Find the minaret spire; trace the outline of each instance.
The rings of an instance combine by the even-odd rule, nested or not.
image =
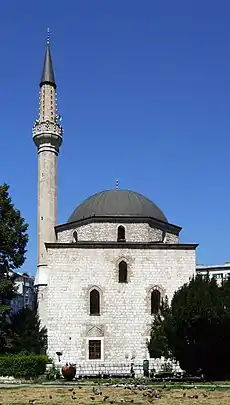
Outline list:
[[[52,61],[50,45],[50,31],[48,27],[47,31],[47,35],[46,48],[44,60],[43,68],[40,85],[41,88],[44,84],[48,84],[52,86],[56,89],[56,85],[55,81],[53,68]]]

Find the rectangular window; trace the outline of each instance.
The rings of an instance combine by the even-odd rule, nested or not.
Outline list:
[[[101,359],[101,340],[89,340],[89,360],[100,359]]]

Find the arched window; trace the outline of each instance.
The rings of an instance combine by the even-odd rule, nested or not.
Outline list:
[[[74,231],[73,234],[73,242],[78,242],[78,236],[77,231]]]
[[[164,230],[162,233],[162,243],[166,243],[166,233]]]
[[[119,283],[127,283],[127,263],[125,261],[121,261],[119,264]]]
[[[125,228],[123,226],[119,226],[118,229],[117,237],[117,241],[125,241]]]
[[[90,315],[100,315],[100,294],[98,290],[94,289],[90,292]]]
[[[157,289],[154,289],[151,294],[151,315],[154,315],[158,313],[160,308],[161,294]]]

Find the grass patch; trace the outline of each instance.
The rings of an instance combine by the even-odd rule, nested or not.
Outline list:
[[[192,389],[172,389],[168,388],[150,389],[147,388],[143,390],[105,387],[98,386],[97,390],[103,394],[95,395],[92,387],[81,387],[75,386],[74,388],[68,387],[61,388],[41,387],[37,388],[32,386],[27,388],[20,388],[0,389],[0,401],[1,405],[23,405],[27,404],[42,405],[53,404],[57,405],[62,404],[80,404],[85,405],[94,404],[98,405],[123,404],[134,404],[139,405],[153,403],[158,403],[162,405],[185,405],[189,404],[210,405],[230,405],[230,391],[226,390]],[[157,393],[161,398],[154,397]]]

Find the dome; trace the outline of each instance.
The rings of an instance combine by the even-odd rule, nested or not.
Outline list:
[[[164,222],[168,222],[165,216],[158,206],[156,205],[150,200],[144,196],[136,192],[128,190],[120,190],[114,189],[100,192],[97,193],[85,200],[78,206],[76,208],[68,220],[68,223],[73,222],[92,217],[103,217],[107,216],[116,217],[135,217],[133,218],[141,217],[154,218]]]

